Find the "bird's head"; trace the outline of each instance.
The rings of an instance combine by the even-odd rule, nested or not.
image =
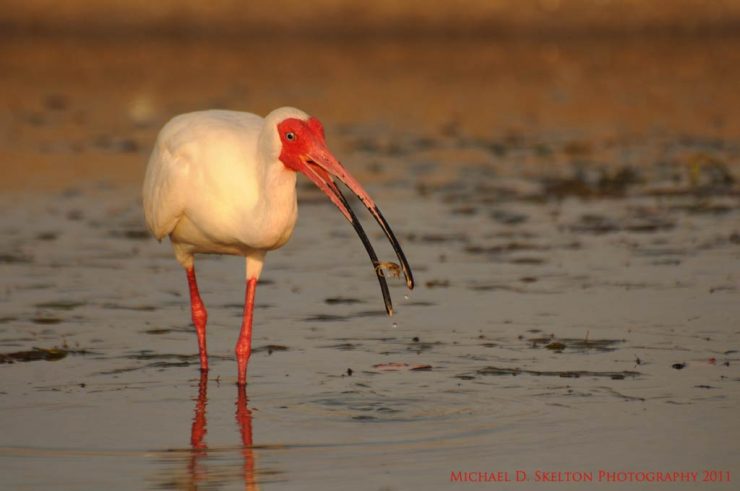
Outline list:
[[[358,182],[352,177],[327,147],[323,126],[317,118],[311,117],[304,119],[289,117],[276,124],[281,146],[279,158],[285,166],[306,176],[330,198],[348,220],[353,221],[350,211],[334,190],[333,176],[337,178],[353,191],[368,209],[376,208],[374,201]]]
[[[287,168],[305,175],[334,203],[354,227],[369,253],[377,271],[378,261],[362,228],[348,202],[333,179],[338,179],[354,193],[374,217],[384,231],[397,255],[409,289],[413,288],[414,282],[410,268],[395,236],[374,201],[361,185],[344,167],[328,148],[323,126],[319,120],[293,108],[281,108],[268,115],[266,123],[276,128],[279,141],[279,159]],[[386,307],[391,313],[390,300],[386,297]],[[384,298],[387,293],[384,287]],[[381,286],[385,285],[382,279]]]

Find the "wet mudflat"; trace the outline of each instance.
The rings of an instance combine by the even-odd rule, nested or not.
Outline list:
[[[25,95],[4,117],[11,134],[3,143],[26,170],[7,160],[0,224],[0,480],[8,489],[446,489],[471,485],[450,482],[450,472],[475,471],[543,471],[698,471],[731,471],[733,483],[711,483],[712,489],[732,489],[740,476],[737,408],[740,401],[740,143],[735,135],[738,70],[731,40],[705,46],[708,57],[693,43],[653,44],[643,51],[629,46],[480,46],[452,69],[456,77],[440,72],[420,47],[353,47],[388,78],[388,94],[425,86],[418,98],[392,100],[402,117],[385,125],[370,81],[365,83],[352,55],[324,46],[322,61],[340,80],[324,81],[320,73],[306,72],[307,86],[280,85],[269,91],[240,67],[238,46],[209,47],[223,75],[210,85],[195,75],[175,91],[162,90],[208,57],[199,50],[179,68],[167,61],[173,45],[109,46],[114,59],[87,45],[59,45],[64,54],[82,53],[74,63],[50,61],[4,82]],[[258,295],[248,389],[237,391],[232,352],[243,308],[243,260],[208,256],[199,261],[200,286],[209,314],[210,373],[201,379],[184,275],[167,246],[147,237],[136,188],[154,133],[169,113],[217,104],[260,110],[274,100],[302,107],[326,119],[330,145],[368,188],[401,239],[420,287],[409,294],[399,279],[391,282],[397,316],[387,319],[371,266],[351,226],[306,183],[300,184],[301,208],[296,234],[284,248],[269,255]],[[174,73],[146,86],[115,76],[134,60],[147,69],[170,67]],[[5,64],[38,55],[39,48],[18,42],[6,48]],[[507,485],[512,489],[573,489],[574,483],[536,483]],[[620,87],[597,111],[596,83]],[[656,96],[639,82],[662,79],[670,99]],[[369,235],[386,261],[394,257],[377,229]],[[672,79],[662,78],[680,53],[685,67]],[[414,60],[416,70],[396,72],[394,62]],[[366,100],[337,89],[349,80]],[[680,489],[708,489],[707,482],[682,484]],[[111,70],[84,77],[90,65]],[[487,105],[473,114],[476,95]],[[356,118],[342,104],[360,106]],[[633,482],[607,487],[634,490]],[[497,76],[491,65],[511,68]],[[490,83],[490,92],[469,92]]]

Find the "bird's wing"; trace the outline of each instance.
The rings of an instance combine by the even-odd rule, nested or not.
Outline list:
[[[239,150],[231,155],[247,154],[255,150],[247,144],[255,145],[263,120],[258,115],[234,111],[210,110],[185,114],[175,117],[162,128],[149,161],[143,187],[143,206],[148,227],[159,240],[172,232],[185,212],[187,205],[193,203],[193,193],[197,193],[200,179],[202,182],[205,166],[217,166],[218,161],[232,161],[223,159],[224,148]]]
[[[179,154],[168,147],[166,140],[160,136],[150,158],[145,177],[143,189],[143,205],[146,221],[149,229],[159,241],[172,232],[183,213],[185,204],[182,182],[188,171],[187,164]]]

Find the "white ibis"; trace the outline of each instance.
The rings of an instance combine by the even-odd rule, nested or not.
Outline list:
[[[241,329],[235,350],[238,368],[238,385],[245,385],[248,360],[250,356],[253,310],[256,284],[261,273],[266,252],[283,246],[292,234],[297,218],[296,174],[300,171],[325,193],[354,227],[369,255],[379,281],[387,313],[392,316],[392,306],[383,268],[388,263],[381,263],[348,202],[335,182],[336,178],[349,188],[367,208],[387,236],[397,256],[409,290],[414,286],[411,269],[395,236],[374,201],[327,148],[322,123],[296,108],[282,107],[263,118],[251,113],[221,110],[200,111],[176,116],[161,129],[149,161],[143,186],[143,204],[148,227],[158,240],[169,235],[176,258],[186,271],[190,294],[192,318],[197,333],[201,371],[208,371],[206,340],[207,312],[199,294],[194,267],[194,254],[204,253],[237,255],[246,257],[246,295]]]

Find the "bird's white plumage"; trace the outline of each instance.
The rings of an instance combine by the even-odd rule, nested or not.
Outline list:
[[[392,230],[369,195],[327,148],[321,123],[299,110],[287,107],[275,110],[264,118],[248,113],[218,110],[196,112],[177,116],[165,125],[159,134],[147,168],[143,188],[143,206],[148,227],[159,240],[169,235],[177,259],[186,270],[192,317],[197,336],[201,371],[208,371],[206,339],[207,311],[198,289],[194,265],[194,253],[238,254],[246,258],[246,284],[244,313],[235,352],[237,360],[237,384],[246,385],[247,365],[252,349],[252,325],[256,287],[266,252],[281,246],[290,238],[297,218],[296,173],[301,172],[325,193],[355,228],[374,266],[388,314],[393,312],[383,267],[359,222],[335,182],[335,177],[357,196],[380,225],[396,253],[409,288],[414,285],[410,267]]]
[[[291,235],[297,218],[296,173],[288,169],[278,158],[282,147],[276,125],[285,118],[309,119],[305,112],[292,108],[279,108],[263,118],[250,113],[219,110],[200,111],[177,116],[165,125],[160,133],[149,161],[143,187],[143,206],[148,227],[158,239],[170,235],[177,259],[186,268],[193,264],[193,253],[216,253],[246,256],[250,277],[258,277],[265,251],[282,246]]]

